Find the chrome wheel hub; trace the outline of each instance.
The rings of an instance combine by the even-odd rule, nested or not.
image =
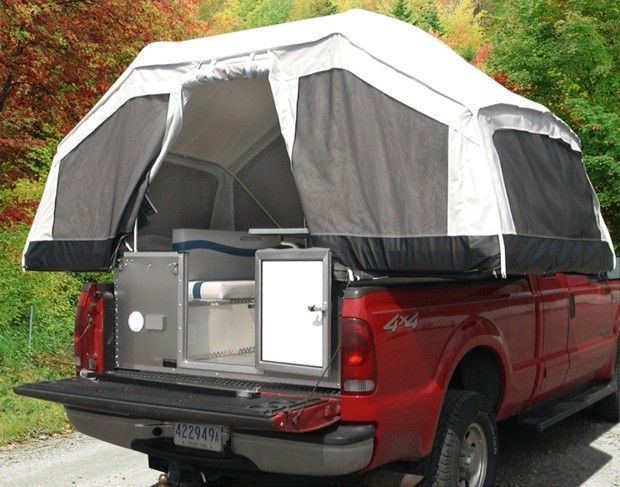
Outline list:
[[[483,428],[477,423],[472,423],[466,431],[462,439],[459,461],[459,486],[464,487],[483,487],[486,477],[488,461],[488,447]]]

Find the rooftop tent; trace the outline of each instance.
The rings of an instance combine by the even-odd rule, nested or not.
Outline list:
[[[331,248],[335,259],[348,267],[373,273],[449,272],[541,273],[555,271],[598,272],[613,268],[612,243],[580,157],[580,143],[574,132],[544,107],[512,93],[473,67],[435,38],[406,23],[369,12],[354,10],[338,15],[176,43],[156,43],[146,47],[98,103],[60,144],[24,252],[24,268],[43,270],[93,270],[110,268],[146,201],[158,210],[140,230],[144,250],[168,249],[173,228],[235,229],[307,226],[312,245]]]

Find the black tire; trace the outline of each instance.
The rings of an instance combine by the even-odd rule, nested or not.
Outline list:
[[[496,462],[498,451],[498,435],[494,416],[486,399],[479,394],[471,391],[447,390],[432,450],[429,456],[414,465],[414,472],[424,477],[422,487],[489,487],[494,485]],[[461,450],[467,450],[466,433],[472,443],[471,447],[475,452],[486,451],[486,473],[477,477],[475,473],[485,469],[485,467],[467,469],[461,459]],[[474,452],[472,466],[480,465],[476,460],[478,454]],[[468,476],[473,477],[468,481],[464,478]],[[485,441],[473,439],[483,437]]]
[[[611,382],[616,384],[617,389],[615,393],[594,404],[591,408],[593,415],[598,419],[605,421],[616,423],[620,422],[620,342],[617,348],[614,372],[611,379]]]

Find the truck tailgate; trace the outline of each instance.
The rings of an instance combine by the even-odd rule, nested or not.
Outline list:
[[[70,407],[110,414],[179,422],[215,423],[232,427],[301,433],[316,430],[337,422],[340,417],[340,400],[336,397],[320,397],[309,393],[268,391],[256,393],[254,397],[242,397],[228,390],[218,391],[211,389],[206,391],[169,384],[130,383],[113,380],[94,380],[79,378],[22,385],[14,389],[17,394],[60,403]]]

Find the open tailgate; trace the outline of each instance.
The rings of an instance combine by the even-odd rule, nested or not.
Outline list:
[[[322,396],[312,392],[270,390],[262,391],[227,388],[202,388],[170,383],[129,382],[113,376],[105,377],[96,380],[77,378],[21,385],[13,389],[17,394],[60,403],[66,406],[108,414],[169,421],[223,424],[230,427],[301,433],[320,429],[338,421],[340,417],[340,399],[336,396]]]

